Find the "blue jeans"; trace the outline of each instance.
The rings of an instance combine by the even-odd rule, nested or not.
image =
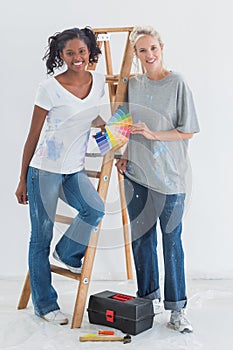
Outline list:
[[[125,176],[125,193],[131,228],[132,244],[132,248],[136,272],[138,289],[137,296],[152,299],[161,299],[159,280],[159,274],[157,248],[157,222],[159,221],[162,234],[162,238],[164,265],[164,306],[166,310],[179,310],[185,307],[187,302],[185,281],[184,262],[184,255],[181,238],[182,228],[182,220],[184,205],[185,194],[176,194],[168,195],[162,194],[147,188],[131,180]]]
[[[51,275],[49,259],[50,249],[58,200],[59,198],[78,211],[77,215],[67,230],[56,245],[56,250],[62,261],[71,266],[76,267],[80,267],[90,236],[92,229],[97,226],[104,214],[104,204],[98,193],[90,181],[84,170],[76,173],[66,175],[44,171],[29,166],[27,178],[27,187],[30,211],[31,227],[31,235],[29,247],[29,268],[32,299],[36,315],[44,315],[51,311],[60,309],[57,302],[58,295],[51,283]]]

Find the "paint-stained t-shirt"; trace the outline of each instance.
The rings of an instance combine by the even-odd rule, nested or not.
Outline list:
[[[133,123],[138,123],[143,122],[153,131],[166,131],[174,129],[184,133],[195,133],[199,132],[199,125],[197,115],[191,90],[183,77],[179,74],[171,71],[166,77],[158,81],[151,80],[144,74],[132,77],[129,81],[128,92],[128,107],[133,119]],[[128,162],[126,175],[134,181],[154,190],[166,194],[185,193],[190,182],[191,172],[187,151],[188,145],[188,140],[166,141],[148,140],[142,135],[137,134],[133,135],[131,133],[128,145]]]
[[[30,164],[32,166],[47,171],[64,174],[70,174],[82,170],[84,167],[85,155],[90,133],[91,123],[99,115],[100,101],[104,94],[105,80],[105,75],[94,71],[89,71],[92,75],[92,86],[90,92],[86,98],[81,99],[72,94],[59,83],[55,77],[51,77],[41,82],[38,88],[35,100],[36,105],[48,111],[45,122],[37,148]]]

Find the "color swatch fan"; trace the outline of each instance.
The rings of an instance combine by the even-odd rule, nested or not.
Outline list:
[[[102,156],[103,155],[106,154],[109,150],[115,147],[119,148],[123,146],[128,140],[130,134],[129,130],[129,126],[132,125],[132,117],[124,106],[120,106],[114,113],[107,123],[105,127],[105,133],[101,132],[97,132],[94,136]]]

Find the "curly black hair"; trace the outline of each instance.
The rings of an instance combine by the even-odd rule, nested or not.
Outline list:
[[[89,64],[91,65],[98,62],[99,55],[102,53],[97,43],[96,36],[90,27],[86,27],[81,29],[75,28],[67,29],[61,32],[56,33],[48,38],[48,47],[46,52],[44,56],[43,55],[43,60],[46,60],[47,74],[53,75],[55,69],[63,66],[64,62],[60,56],[60,54],[66,45],[67,41],[77,38],[83,40],[87,46],[90,52],[89,59]]]

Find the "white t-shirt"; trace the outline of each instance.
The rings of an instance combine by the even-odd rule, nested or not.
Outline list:
[[[68,174],[82,170],[84,167],[84,162],[90,131],[92,121],[99,115],[100,101],[104,94],[105,78],[103,74],[94,71],[90,71],[93,78],[91,91],[87,97],[83,99],[78,98],[66,89],[53,77],[45,80],[40,83],[37,92],[35,100],[36,105],[48,111],[43,129],[34,155],[31,161],[30,166],[55,173]]]

